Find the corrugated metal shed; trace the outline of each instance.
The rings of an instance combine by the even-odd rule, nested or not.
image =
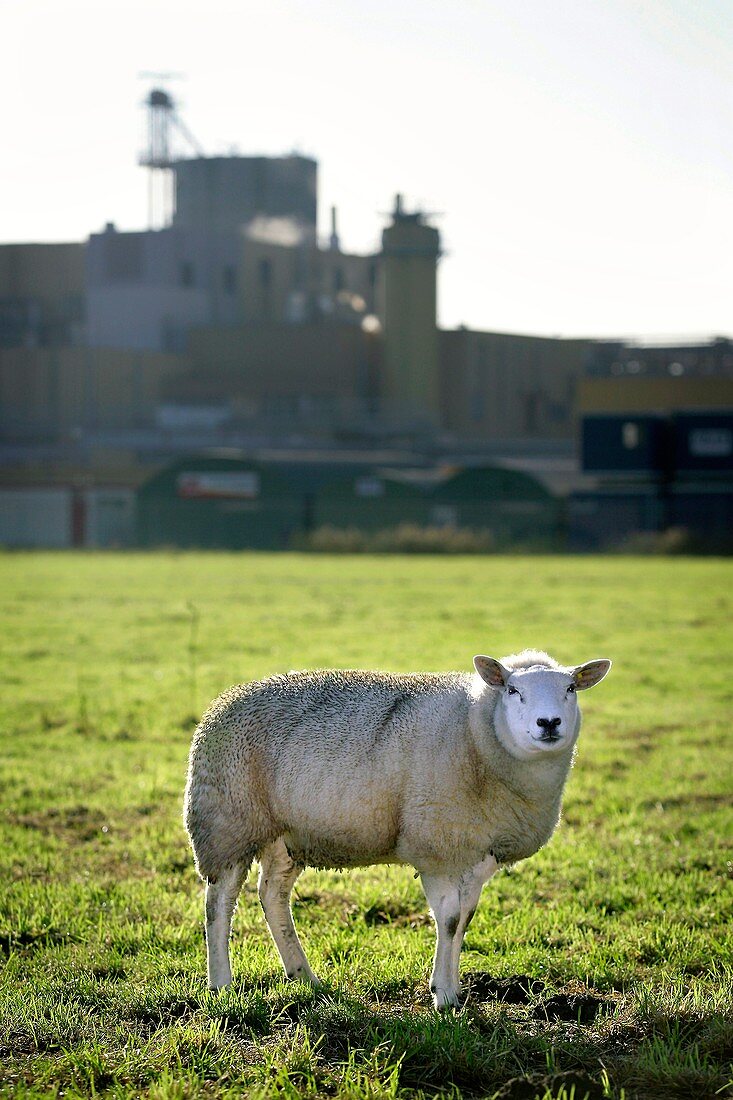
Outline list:
[[[405,523],[425,525],[429,522],[430,502],[428,494],[424,488],[401,478],[394,471],[374,470],[362,470],[355,475],[326,484],[316,494],[313,505],[313,527],[328,525],[339,528],[355,527],[360,530],[370,531],[397,527]]]
[[[167,545],[204,548],[286,548],[293,534],[302,528],[304,513],[304,494],[296,490],[285,476],[270,467],[246,459],[199,455],[177,461],[148,480],[138,491],[138,543],[143,546]]]
[[[555,542],[561,535],[563,518],[561,504],[538,480],[521,471],[493,466],[485,466],[464,469],[448,477],[434,487],[430,495],[430,522],[491,531],[499,543],[508,544],[519,542]]]

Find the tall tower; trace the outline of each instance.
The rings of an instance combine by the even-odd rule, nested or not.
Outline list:
[[[383,278],[382,299],[382,320],[384,331],[384,413],[402,423],[420,426],[436,426],[440,423],[439,354],[436,316],[437,296],[437,262],[440,255],[439,231],[425,222],[426,215],[420,212],[405,213],[401,195],[397,195],[390,225],[382,233]]]
[[[146,99],[148,140],[147,147],[139,162],[149,170],[148,181],[148,225],[150,229],[163,227],[168,224],[172,215],[172,164],[170,138],[174,105],[172,98],[164,89],[153,88]]]
[[[186,128],[176,110],[176,105],[171,95],[163,88],[157,87],[150,90],[145,102],[147,109],[147,147],[139,159],[139,163],[148,168],[148,224],[150,229],[167,227],[171,223],[174,209],[173,169],[176,158],[171,144],[174,128],[182,135],[188,144],[202,157],[203,152],[193,136]],[[148,73],[140,76],[169,79],[177,74],[160,74]]]

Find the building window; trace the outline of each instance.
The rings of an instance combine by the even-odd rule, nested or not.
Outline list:
[[[229,265],[224,268],[222,274],[222,282],[225,293],[230,294],[235,294],[237,287],[237,272],[234,266]]]
[[[179,268],[180,284],[183,287],[192,287],[194,284],[194,269],[193,264],[189,261],[182,261]]]
[[[524,393],[524,410],[525,432],[530,435],[534,434],[538,431],[541,402],[541,396],[538,390],[534,390]]]
[[[261,258],[258,263],[258,272],[260,287],[260,313],[261,319],[269,320],[271,316],[271,294],[272,272],[272,264],[270,258]]]
[[[258,264],[260,282],[263,289],[268,289],[271,283],[272,269],[270,260],[266,258],[259,259],[259,266]]]
[[[476,423],[480,423],[485,419],[486,411],[487,383],[487,371],[485,365],[484,347],[479,346],[478,352],[474,354],[471,365],[470,408],[471,419]]]

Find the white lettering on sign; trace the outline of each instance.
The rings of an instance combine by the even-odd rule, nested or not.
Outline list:
[[[179,475],[177,481],[177,490],[178,496],[189,499],[219,499],[223,498],[246,499],[257,499],[260,491],[260,478],[258,473],[245,471],[228,471],[226,472],[184,472]]]
[[[733,453],[733,432],[725,428],[699,428],[691,431],[689,437],[689,446],[690,454],[699,457],[727,457]]]
[[[362,477],[356,479],[354,484],[355,494],[360,497],[379,497],[384,495],[385,491],[384,483],[381,479],[374,477]]]
[[[639,446],[640,438],[639,425],[634,422],[625,422],[622,427],[622,440],[624,448],[631,450],[635,449]]]

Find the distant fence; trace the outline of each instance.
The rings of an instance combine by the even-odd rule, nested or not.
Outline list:
[[[691,535],[685,545],[729,552],[733,544],[733,486],[723,482],[640,483],[572,493],[567,499],[554,496],[532,479],[497,478],[497,471],[471,470],[438,480],[408,478],[402,473],[372,471],[313,484],[265,467],[201,469],[189,460],[163,471],[138,490],[114,488],[33,487],[0,489],[0,545],[8,548],[131,547],[171,547],[211,549],[318,549],[417,548],[514,549],[593,551],[610,549],[675,528]]]
[[[0,488],[0,546],[11,548],[129,547],[135,543],[136,502],[134,489],[98,488],[46,487]]]

